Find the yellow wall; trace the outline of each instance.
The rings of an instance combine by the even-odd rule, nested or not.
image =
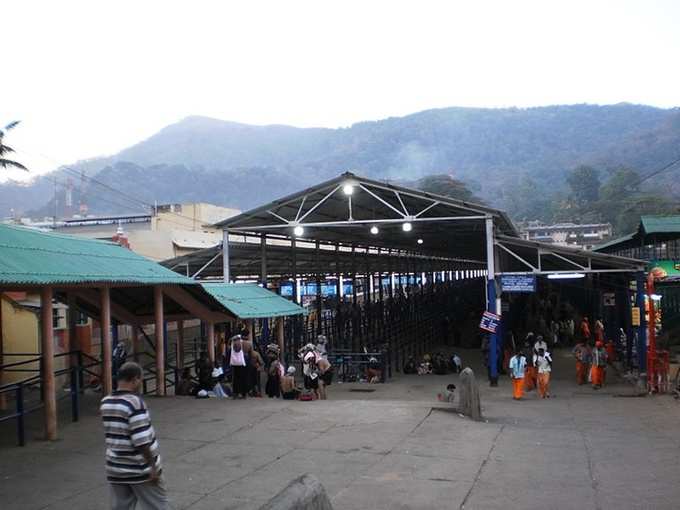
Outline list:
[[[38,317],[31,311],[16,305],[9,299],[1,297],[2,313],[2,331],[4,362],[6,364],[20,361],[34,357],[40,352]],[[38,373],[16,372],[8,372],[4,371],[0,383],[5,384],[30,377]],[[28,368],[39,370],[39,363],[27,364],[18,368]],[[13,353],[37,353],[33,356],[9,356]]]

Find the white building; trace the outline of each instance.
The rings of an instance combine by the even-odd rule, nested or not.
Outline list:
[[[529,240],[579,248],[589,249],[611,238],[612,234],[612,225],[608,223],[578,224],[570,223],[562,223],[551,225],[544,225],[537,221],[533,221],[522,225],[518,225],[522,238]]]

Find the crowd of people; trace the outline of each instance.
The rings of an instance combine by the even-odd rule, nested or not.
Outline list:
[[[299,385],[295,378],[297,370],[293,363],[287,368],[282,360],[279,344],[271,343],[264,348],[264,357],[255,345],[242,333],[233,336],[227,341],[221,341],[215,363],[211,363],[206,352],[202,353],[195,366],[193,377],[190,368],[184,368],[176,388],[176,395],[192,395],[202,399],[212,397],[242,399],[250,397],[263,397],[262,382],[265,377],[264,394],[270,398],[282,398],[288,400],[325,400],[327,396],[327,387],[332,383],[333,369],[326,353],[326,337],[319,334],[316,344],[310,343],[304,346],[297,354],[302,367],[303,384]]]
[[[514,400],[521,400],[526,392],[536,389],[539,398],[550,398],[550,379],[553,362],[551,349],[562,345],[557,334],[551,336],[550,346],[543,336],[528,332],[522,347],[516,345],[513,338],[512,346],[513,355],[508,358],[507,349],[503,364],[512,380]],[[613,340],[605,340],[605,329],[602,319],[597,319],[591,327],[588,317],[584,316],[575,335],[575,344],[571,351],[575,361],[576,384],[580,385],[591,384],[594,391],[602,388],[605,383],[607,367],[616,359],[616,348]],[[573,319],[566,322],[573,324]],[[620,335],[625,336],[622,329]]]

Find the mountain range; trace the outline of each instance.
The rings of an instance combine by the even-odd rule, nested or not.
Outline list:
[[[406,116],[358,123],[346,128],[300,128],[282,125],[255,126],[197,116],[189,117],[166,127],[153,136],[110,157],[87,160],[61,168],[30,183],[7,183],[0,186],[0,214],[41,216],[66,213],[66,187],[72,188],[72,213],[83,200],[91,213],[124,213],[144,210],[154,203],[201,201],[247,209],[347,171],[377,179],[411,181],[431,174],[449,174],[464,183],[489,205],[512,210],[517,182],[528,177],[548,193],[564,188],[567,173],[577,166],[587,164],[604,171],[622,166],[634,168],[643,176],[680,157],[680,108],[664,109],[626,103],[613,105],[576,105],[495,109],[455,107],[425,111]],[[666,194],[680,195],[680,168],[673,167],[646,184]]]

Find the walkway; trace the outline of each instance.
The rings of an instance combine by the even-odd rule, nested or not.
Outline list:
[[[512,402],[507,379],[496,390],[483,386],[483,404],[487,422],[475,423],[440,408],[433,397],[453,376],[404,377],[387,385],[359,386],[377,391],[370,393],[354,393],[351,385],[332,385],[331,401],[306,403],[263,400],[224,401],[183,398],[148,399],[164,456],[166,478],[174,508],[207,509],[256,509],[300,473],[313,472],[323,481],[337,510],[364,509],[603,509],[636,508],[675,509],[680,505],[680,489],[677,483],[680,405],[668,397],[630,398],[613,396],[630,390],[626,385],[611,386],[600,392],[573,385],[568,354],[556,354],[557,377],[553,390],[556,398],[540,401],[532,395],[524,402]],[[25,449],[3,447],[0,451],[0,506],[4,509],[105,509],[109,500],[102,465],[102,436],[98,418],[92,413],[77,423],[61,427],[61,440],[54,443],[31,441]]]

